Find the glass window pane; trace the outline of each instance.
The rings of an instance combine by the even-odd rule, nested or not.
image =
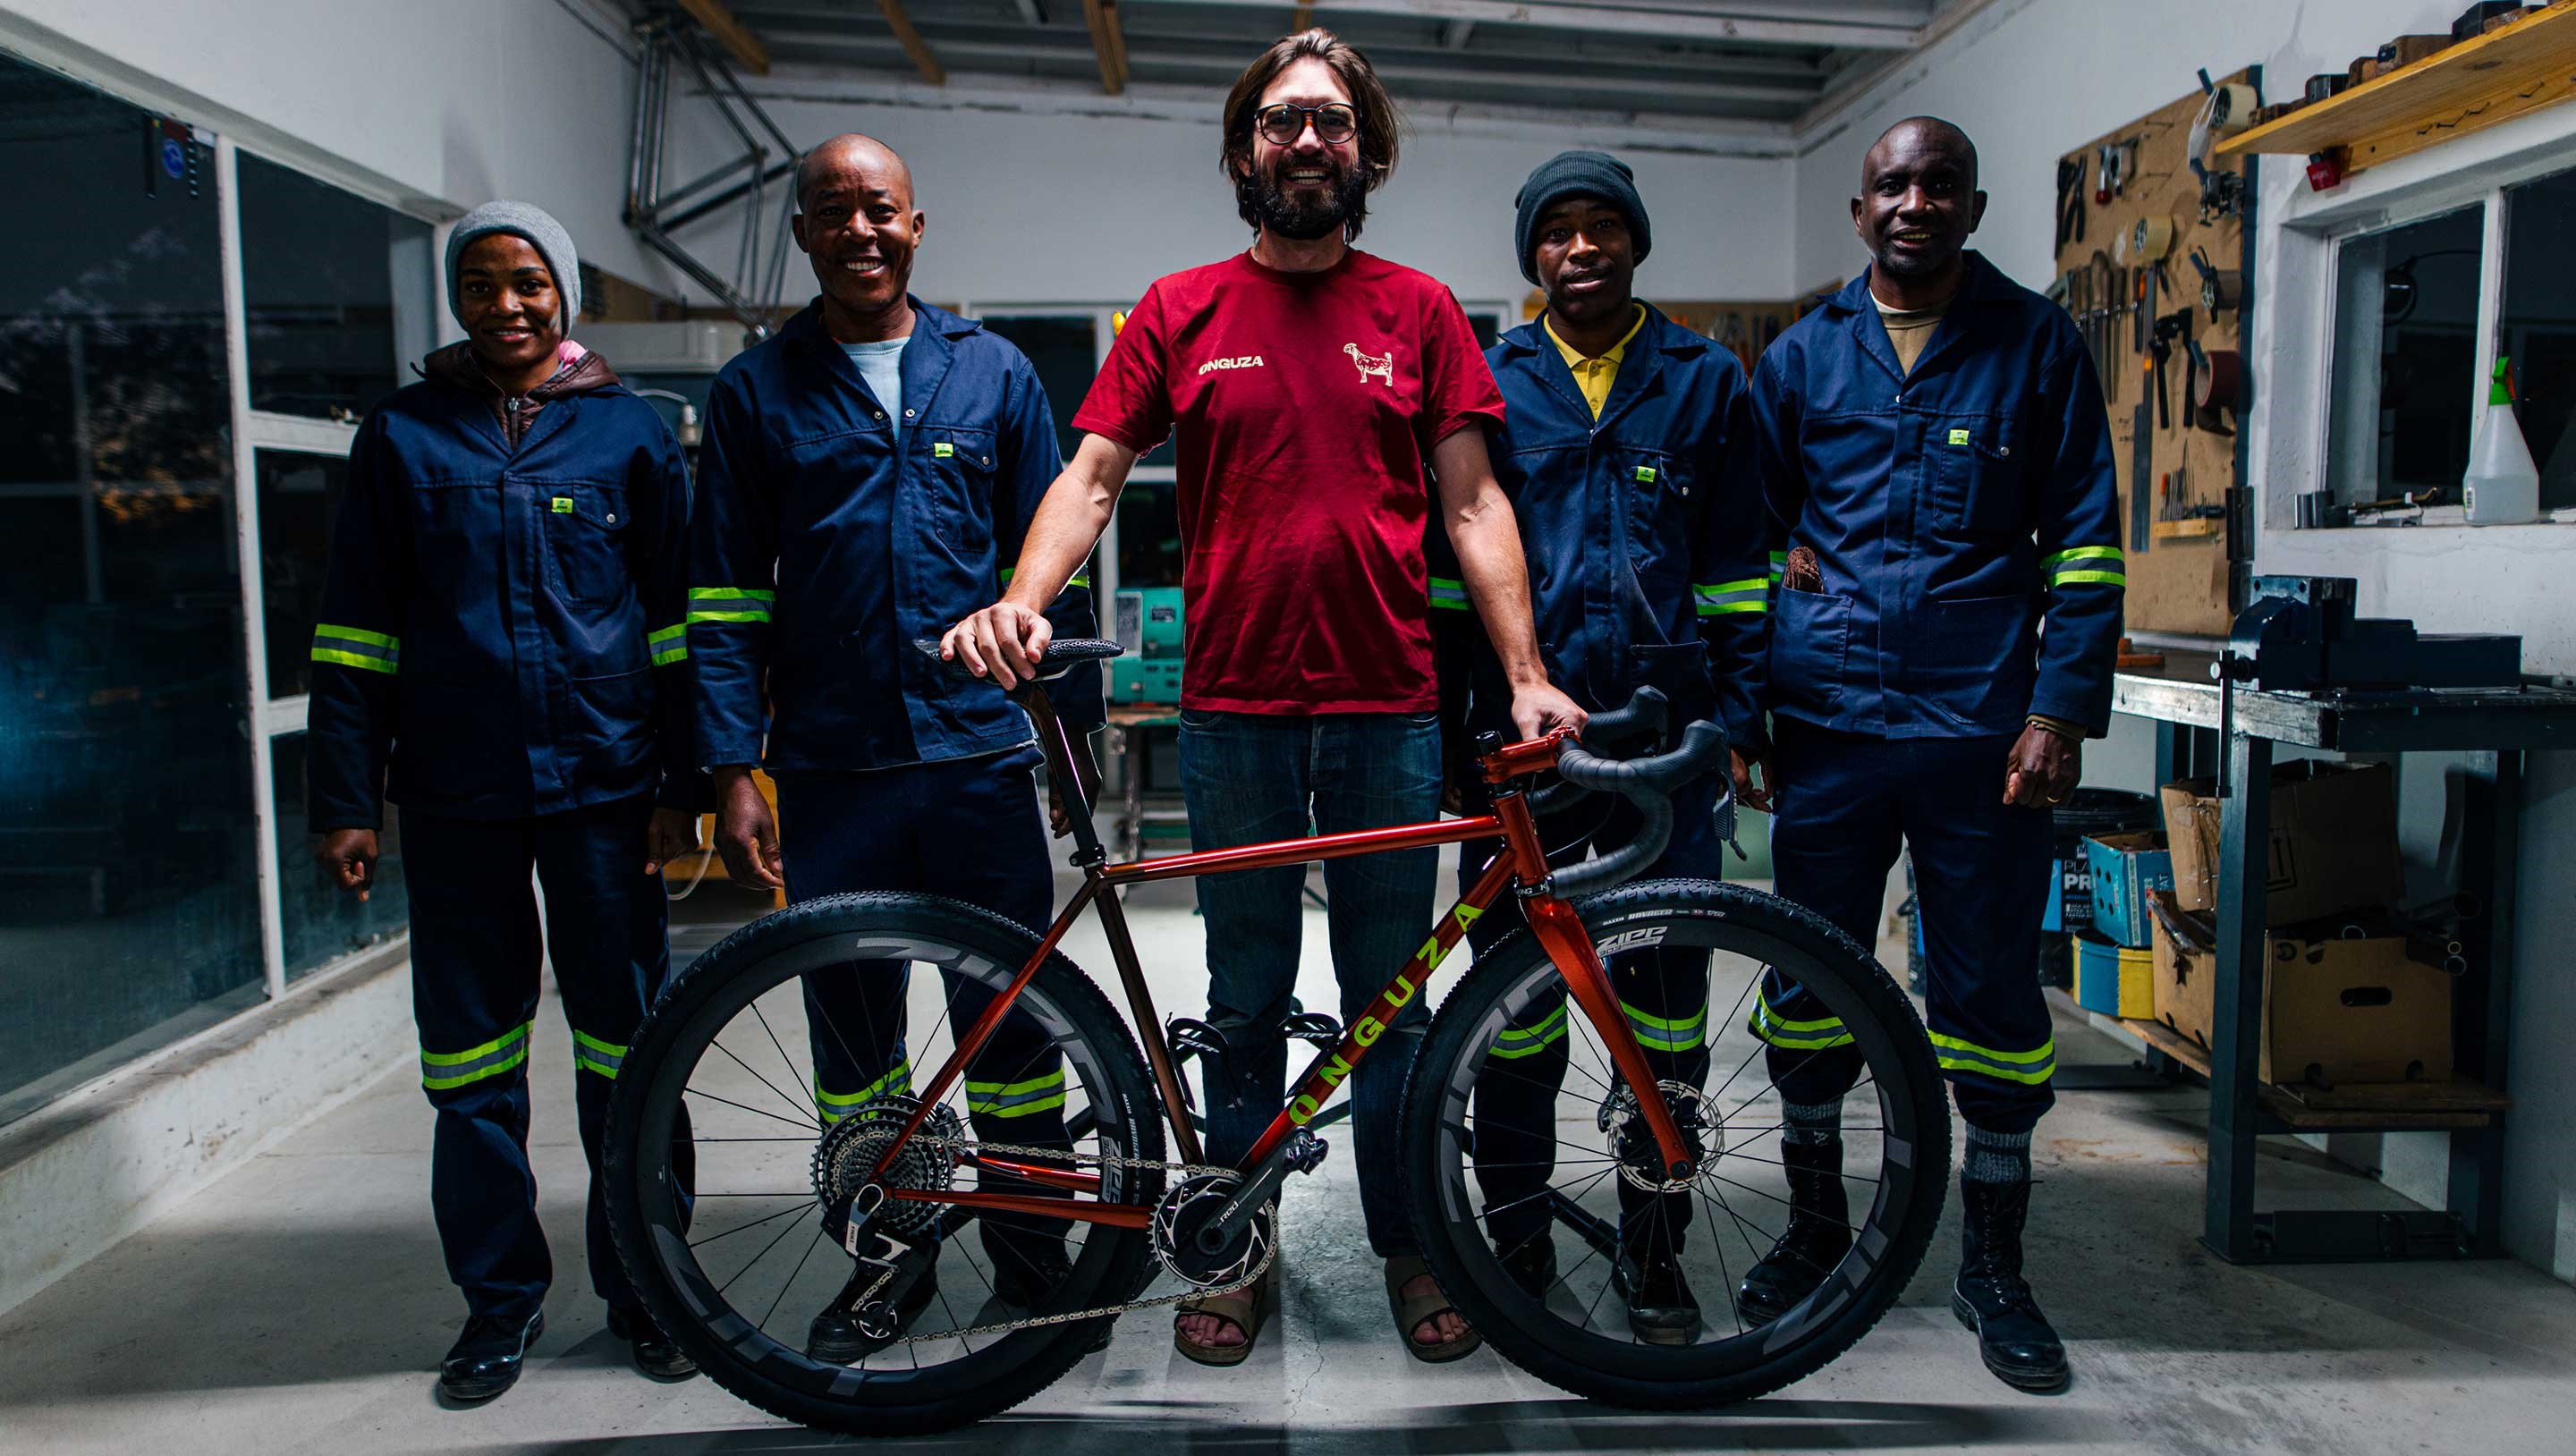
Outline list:
[[[2511,360],[2517,419],[2540,471],[2540,510],[2576,506],[2576,441],[2570,441],[2569,423],[2576,412],[2576,279],[2567,267],[2567,242],[2576,235],[2576,172],[2569,171],[2510,189],[2507,202],[2506,262],[2498,352]]]
[[[312,857],[306,784],[307,733],[280,734],[271,740],[274,778],[274,820],[280,877],[284,965],[288,978],[293,980],[403,932],[407,928],[408,898],[402,858],[398,807],[387,805],[374,887],[365,902],[337,887]]]
[[[272,700],[308,694],[311,687],[310,643],[317,624],[332,528],[345,485],[345,457],[268,449],[255,452],[268,692]]]
[[[48,73],[0,57],[0,196],[37,225],[14,228],[0,286],[0,526],[9,568],[0,572],[0,1006],[0,1120],[24,1111],[66,1085],[168,1041],[261,994],[255,824],[243,728],[247,709],[237,556],[231,506],[229,412],[212,158],[183,131],[166,136],[146,113]]]
[[[2333,394],[2328,466],[2335,503],[2348,506],[2415,495],[2426,504],[2456,505],[2469,454],[2474,405],[2484,208],[2475,206],[2344,242],[2338,252]]]
[[[265,411],[354,420],[410,377],[404,366],[421,358],[431,345],[435,268],[428,225],[246,152],[238,160],[251,406]]]

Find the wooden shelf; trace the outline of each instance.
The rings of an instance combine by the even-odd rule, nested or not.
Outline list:
[[[2330,1090],[2269,1085],[2258,1088],[2264,1113],[2285,1125],[2303,1131],[2366,1130],[2390,1131],[2475,1129],[2492,1126],[2494,1114],[2510,1109],[2512,1099],[2474,1082],[2456,1078],[2445,1082],[2346,1084]],[[2118,1025],[2152,1048],[2207,1078],[2211,1067],[2210,1051],[2160,1022],[2123,1018]]]
[[[2222,157],[2253,153],[2307,155],[2343,147],[2347,175],[2576,96],[2576,0],[2559,0],[2549,8],[2509,26],[2466,41],[2216,144],[2215,153]]]

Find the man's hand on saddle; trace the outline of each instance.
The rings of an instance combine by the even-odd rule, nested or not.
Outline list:
[[[1005,600],[983,608],[952,627],[941,639],[940,654],[943,661],[962,661],[975,676],[992,680],[1006,692],[1015,689],[1021,681],[1033,677],[1052,636],[1051,624],[1040,614]]]

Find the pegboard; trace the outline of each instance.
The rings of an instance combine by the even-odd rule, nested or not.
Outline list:
[[[2237,432],[2253,387],[2239,319],[2251,270],[2246,234],[2253,189],[2241,185],[2233,212],[2204,209],[2202,182],[2189,166],[2189,138],[2207,97],[2196,90],[2061,157],[2055,217],[2057,279],[2051,290],[2082,329],[2104,383],[2120,497],[2120,541],[2126,557],[2125,623],[2130,629],[2221,636],[2231,629],[2226,513],[2231,488],[2243,486]],[[2213,409],[2195,410],[2189,397],[2198,372],[2188,346],[2194,343],[2223,370],[2233,363],[2237,384],[2212,393]],[[2167,332],[2163,410],[2158,409],[2152,340],[2161,320]],[[2106,150],[2118,159],[2119,188],[2107,202],[2096,203]],[[2221,307],[2214,313],[2204,302],[2204,272],[2192,262],[2196,253],[2218,281]],[[2204,162],[2244,181],[2238,161]],[[2254,85],[2258,74],[2248,69],[2219,84]]]

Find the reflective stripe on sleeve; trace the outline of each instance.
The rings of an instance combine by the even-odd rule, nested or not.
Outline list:
[[[1726,614],[1767,612],[1769,579],[1752,578],[1714,584],[1693,584],[1691,588],[1696,614],[1703,617]]]
[[[1436,610],[1470,610],[1470,603],[1462,580],[1434,576],[1429,578],[1429,606]]]
[[[501,1036],[479,1046],[452,1053],[433,1052],[424,1046],[421,1052],[424,1088],[433,1091],[449,1090],[510,1072],[526,1062],[532,1022],[514,1027]]]
[[[1065,1103],[1067,1079],[1064,1069],[1059,1067],[1056,1071],[1036,1078],[1009,1084],[965,1081],[969,1113],[1014,1118],[1062,1107]]]
[[[2008,1052],[1982,1047],[1962,1039],[1935,1032],[1929,1034],[1939,1066],[1945,1071],[1970,1073],[2033,1086],[2049,1081],[2055,1064],[2053,1038],[2032,1051]]]
[[[2050,587],[2091,583],[2125,588],[2124,559],[2122,551],[2117,546],[2091,546],[2067,549],[2042,559],[2041,568],[2049,574]]]
[[[686,622],[650,632],[647,639],[654,666],[663,666],[684,660],[688,657],[685,639]]]
[[[690,609],[687,624],[703,622],[769,622],[776,592],[768,590],[720,587],[716,588],[692,588],[689,592]]]
[[[1069,578],[1066,584],[1067,589],[1078,587],[1088,590],[1092,584],[1090,575],[1086,572],[1076,574]],[[1015,576],[1015,567],[1001,568],[998,580],[1006,586]]]
[[[316,627],[310,654],[313,661],[332,663],[391,675],[397,673],[400,645],[399,638],[351,627],[325,623]]]

